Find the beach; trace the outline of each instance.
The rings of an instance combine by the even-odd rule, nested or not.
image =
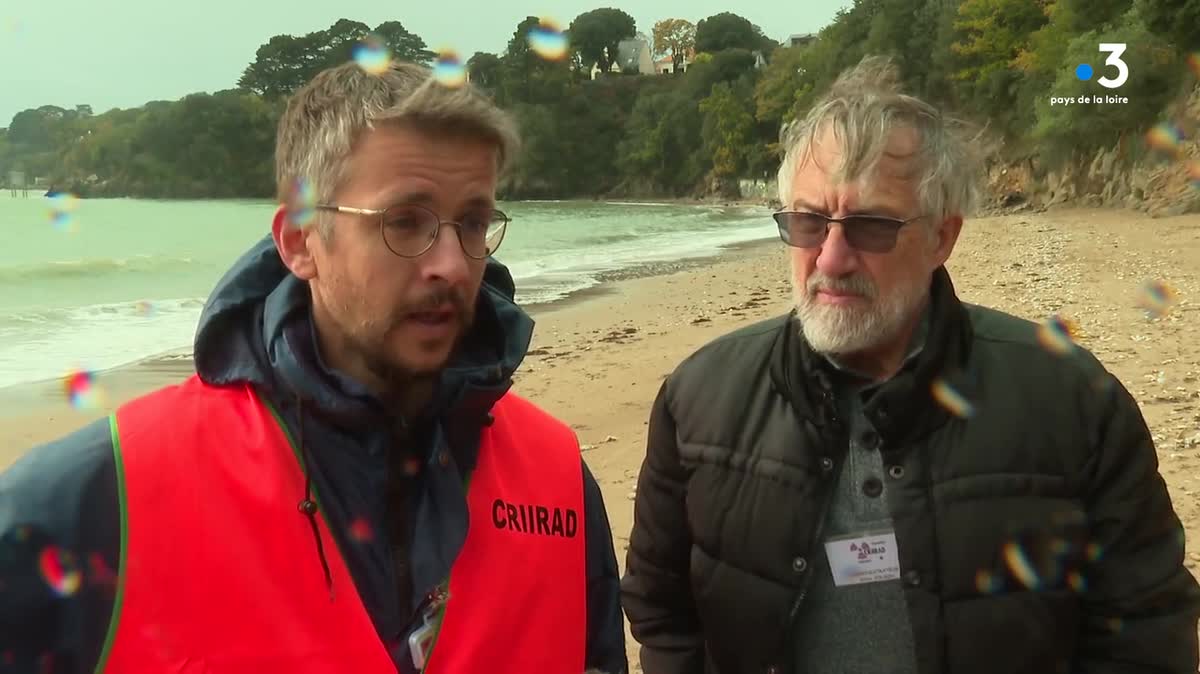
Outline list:
[[[1029,211],[969,220],[948,267],[960,298],[1041,322],[1056,313],[1078,324],[1078,343],[1094,352],[1136,397],[1154,435],[1163,474],[1187,531],[1189,569],[1200,576],[1200,312],[1200,215],[1152,218],[1138,212],[1102,209],[1069,209],[1040,212]],[[532,349],[516,379],[515,389],[575,427],[587,462],[603,488],[621,565],[631,523],[634,488],[644,449],[647,413],[663,378],[689,353],[720,334],[788,310],[791,298],[786,251],[777,240],[731,246],[715,258],[647,267],[632,278],[608,277],[604,283],[561,301],[532,308],[537,324]],[[49,440],[104,414],[102,409],[76,410],[67,405],[57,385],[42,383],[0,389],[0,469],[31,445]],[[102,378],[111,405],[190,374],[191,361],[179,356],[172,360],[155,359],[109,372]],[[1140,306],[1145,281],[1165,282],[1177,297],[1167,314],[1150,321]],[[636,645],[630,640],[631,663],[636,662]]]

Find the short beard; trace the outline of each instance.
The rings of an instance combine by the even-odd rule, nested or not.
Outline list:
[[[840,278],[832,278],[816,271],[807,280],[805,288],[794,286],[793,295],[802,334],[813,350],[821,354],[838,355],[850,355],[869,351],[884,345],[896,337],[924,303],[929,289],[929,280],[918,278],[906,281],[882,298],[878,289],[868,277],[856,274]],[[866,302],[866,306],[839,306],[820,303],[816,299],[817,292],[823,289],[857,294]]]
[[[445,364],[436,369],[413,369],[396,360],[389,353],[388,341],[393,330],[401,326],[409,314],[448,305],[452,306],[459,326],[458,340],[449,351],[454,354],[470,331],[475,319],[475,307],[473,302],[448,286],[438,286],[414,301],[398,307],[387,313],[354,323],[343,318],[354,313],[350,304],[338,305],[335,321],[343,347],[354,353],[369,373],[388,391],[399,392],[416,385],[428,384],[438,378]],[[361,312],[365,307],[357,307]]]

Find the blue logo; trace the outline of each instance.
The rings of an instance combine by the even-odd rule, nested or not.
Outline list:
[[[1074,71],[1077,78],[1082,81],[1087,81],[1091,79],[1093,75],[1093,69],[1091,65],[1087,64],[1079,64]]]

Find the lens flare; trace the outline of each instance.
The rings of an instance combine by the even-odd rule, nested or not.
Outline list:
[[[288,224],[297,229],[302,229],[312,223],[315,219],[317,201],[315,190],[307,180],[302,178],[293,181],[287,195],[287,200],[284,205]]]
[[[350,536],[352,540],[358,543],[367,543],[373,540],[373,530],[366,518],[360,517],[355,519],[350,523],[349,530]]]
[[[1015,542],[1009,542],[1004,547],[1003,554],[1008,567],[1014,577],[1028,589],[1037,589],[1040,584],[1040,579],[1021,546]]]
[[[96,382],[95,374],[86,370],[72,370],[62,380],[64,394],[70,404],[77,409],[94,409],[103,407],[104,403],[103,392]]]
[[[1072,570],[1067,573],[1066,581],[1069,587],[1074,591],[1081,594],[1086,591],[1086,581],[1082,574],[1077,571]]]
[[[991,572],[985,569],[981,569],[977,571],[975,578],[975,585],[978,592],[982,594],[994,594],[1000,591],[1002,584],[1001,579]]]
[[[55,229],[65,232],[75,231],[75,225],[73,215],[78,206],[78,197],[68,192],[59,192],[47,198],[50,202],[50,220]]]
[[[568,38],[556,22],[548,18],[541,18],[538,25],[532,28],[528,34],[528,41],[532,50],[546,60],[557,61],[564,59],[568,51]]]
[[[1200,79],[1200,52],[1193,52],[1186,57],[1186,61],[1190,69],[1196,78]]]
[[[418,457],[409,455],[403,460],[403,472],[410,477],[418,474],[421,469],[421,462]]]
[[[1189,178],[1189,183],[1193,189],[1200,190],[1200,159],[1195,159],[1185,162],[1185,168]]]
[[[1160,318],[1167,314],[1177,297],[1176,291],[1164,281],[1158,280],[1150,280],[1143,283],[1139,292],[1137,304],[1145,312],[1148,319]]]
[[[467,69],[465,64],[453,50],[444,49],[438,52],[433,68],[434,78],[442,85],[451,88],[458,88],[464,86],[467,81]]]
[[[43,579],[55,593],[62,597],[70,596],[76,593],[81,586],[82,574],[76,562],[74,555],[55,546],[46,546],[39,556],[39,571]]]
[[[1040,325],[1038,332],[1038,339],[1043,347],[1059,355],[1065,355],[1073,349],[1078,335],[1078,327],[1075,322],[1060,316],[1054,315]]]
[[[1172,159],[1178,159],[1181,150],[1181,146],[1184,136],[1182,129],[1178,126],[1170,122],[1163,122],[1152,128],[1146,135],[1146,142],[1149,147],[1160,154]]]
[[[383,39],[373,34],[366,37],[354,47],[352,54],[355,62],[367,73],[373,75],[381,75],[390,69],[392,61],[391,52]]]
[[[943,379],[939,378],[934,381],[931,386],[931,392],[934,399],[945,409],[960,418],[969,418],[974,415],[975,411],[974,405],[964,396]]]

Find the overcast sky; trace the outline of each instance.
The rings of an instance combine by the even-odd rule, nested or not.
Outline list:
[[[299,35],[326,28],[341,17],[372,25],[396,19],[434,48],[451,47],[467,58],[476,51],[501,52],[519,21],[528,15],[548,16],[566,25],[578,14],[597,7],[615,6],[633,15],[640,29],[649,35],[653,22],[671,16],[696,21],[722,11],[734,11],[760,26],[767,35],[781,41],[792,33],[814,32],[830,22],[837,11],[851,0],[738,0],[656,0],[607,4],[586,0],[437,0],[428,3],[289,0],[211,0],[180,2],[172,0],[52,0],[3,0],[0,4],[0,127],[6,127],[14,114],[24,109],[49,104],[65,107],[89,103],[97,114],[115,107],[136,107],[152,100],[172,100],[197,91],[211,92],[233,87],[258,47],[275,34]]]

